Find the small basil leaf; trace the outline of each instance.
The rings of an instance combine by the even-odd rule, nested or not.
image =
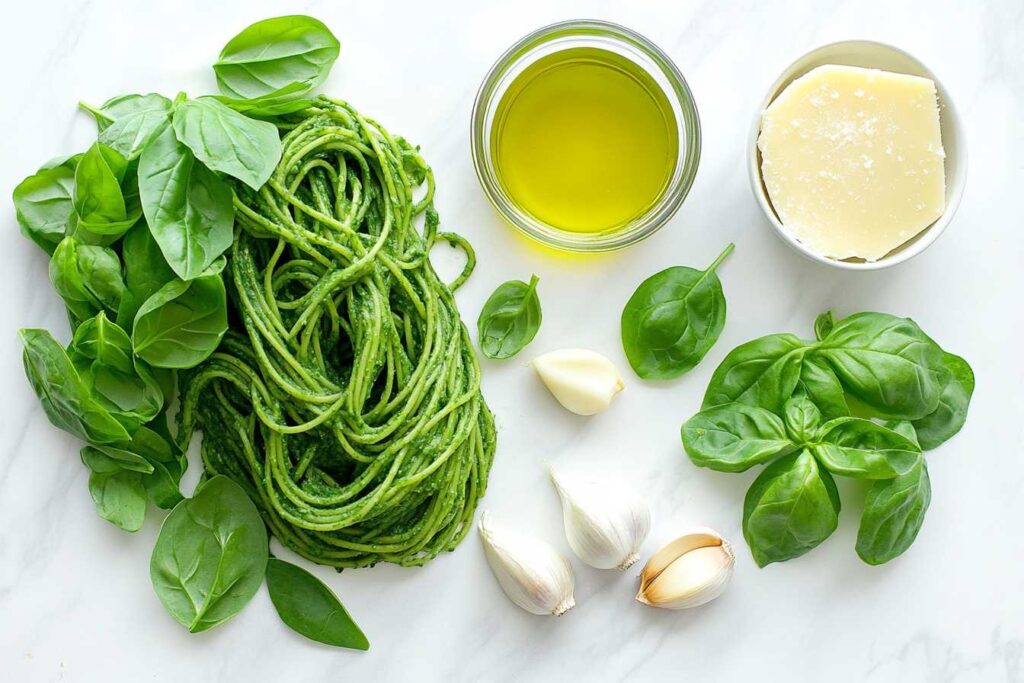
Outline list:
[[[798,396],[787,401],[784,407],[784,418],[786,431],[795,443],[802,444],[812,441],[821,421],[821,412],[811,400],[804,396]]]
[[[747,492],[744,503],[743,532],[756,563],[761,567],[801,556],[827,539],[837,527],[840,502],[834,482],[828,472],[818,466],[813,456],[805,450],[777,460],[762,471]]]
[[[847,417],[833,420],[823,425],[812,448],[814,454],[830,472],[845,476],[867,479],[887,479],[904,474],[914,467],[920,458],[920,447],[913,441],[897,432],[869,420]]]
[[[947,371],[936,409],[928,415],[912,422],[922,448],[926,450],[934,449],[959,432],[966,420],[969,405],[974,390],[975,382],[973,371],[965,359],[950,353],[944,353],[943,364]]]
[[[85,465],[95,472],[113,472],[119,470],[127,470],[144,474],[150,474],[154,472],[154,467],[142,456],[130,450],[112,445],[96,445],[83,448],[81,452],[81,457]]]
[[[829,310],[820,314],[816,319],[814,325],[815,336],[818,341],[825,339],[832,331],[835,325],[835,320],[833,311]]]
[[[135,226],[125,235],[121,246],[125,273],[125,288],[117,314],[117,323],[130,333],[139,307],[157,291],[169,282],[175,279],[175,274],[166,261],[144,220]]]
[[[884,424],[885,427],[903,436],[916,445],[920,445],[917,438],[917,434],[912,422],[905,420],[896,421],[890,420]]]
[[[681,266],[671,267],[650,277],[640,284],[628,301],[622,313],[620,323],[623,348],[631,366],[638,376],[645,379],[671,379],[681,375],[698,364],[721,335],[726,315],[726,302],[716,269],[735,247],[730,243],[711,265],[703,271]]]
[[[219,274],[212,274],[190,281],[174,280],[153,294],[139,309],[134,322],[132,338],[136,354],[154,366],[166,368],[189,368],[199,364],[214,352],[227,329],[226,293],[223,281]]]
[[[863,561],[872,565],[878,565],[889,561],[906,551],[916,538],[924,520],[931,498],[930,481],[925,461],[921,456],[917,465],[908,472],[893,479],[875,481],[868,490],[858,532],[856,550]]]
[[[73,237],[63,239],[54,252],[48,267],[51,283],[62,298],[77,326],[82,320],[90,318],[101,310],[117,311],[124,288],[120,270],[120,263],[115,252],[107,248],[80,244]]]
[[[78,227],[96,235],[112,237],[121,235],[138,220],[141,210],[136,206],[129,207],[122,184],[128,179],[128,187],[132,181],[128,173],[128,160],[116,151],[98,142],[83,155],[76,168],[75,179],[74,207],[77,215]]]
[[[146,95],[132,94],[120,96],[110,99],[97,109],[83,103],[79,105],[95,117],[100,130],[98,138],[99,142],[115,150],[123,156],[129,159],[135,158],[152,138],[169,120],[172,104],[168,98],[158,94],[152,93]]]
[[[542,322],[542,313],[537,290],[538,278],[533,274],[529,284],[514,280],[506,282],[499,286],[484,304],[478,319],[478,333],[480,348],[484,355],[493,359],[506,359],[515,355],[533,340]]]
[[[731,403],[702,410],[684,424],[681,435],[684,447],[690,458],[696,465],[724,472],[739,472],[769,461],[784,453],[792,451],[796,447],[788,437],[782,420],[768,410],[738,403]]]
[[[266,580],[269,593],[274,606],[283,622],[296,632],[312,640],[334,646],[362,650],[369,650],[369,642],[330,589],[316,577],[304,569],[271,556],[267,563]]]
[[[144,149],[140,158],[138,173],[141,204],[152,234],[169,266],[184,280],[196,278],[230,246],[233,235],[233,195],[229,185],[197,160],[187,146],[178,141],[171,126],[167,125]]]
[[[129,454],[144,461],[149,469],[143,473],[142,483],[155,505],[163,509],[173,508],[182,498],[179,486],[187,461],[177,452],[168,439],[149,427],[143,426],[134,433],[130,443],[119,446],[116,450]],[[97,447],[106,454],[111,455],[112,447]],[[160,421],[153,421],[150,426],[159,427]]]
[[[776,334],[759,338],[741,345],[730,352],[714,372],[706,391],[703,403],[704,408],[725,403],[736,402],[759,406],[777,414],[782,412],[784,404],[793,394],[800,380],[803,360],[810,346],[792,334]]]
[[[142,482],[142,476],[138,472],[117,467],[111,470],[101,465],[94,469],[93,464],[100,460],[93,455],[89,456],[87,448],[82,451],[83,462],[92,469],[88,480],[89,490],[98,515],[122,529],[129,532],[138,531],[143,526],[147,505],[147,494]]]
[[[805,355],[803,361],[796,390],[796,394],[806,396],[818,407],[825,419],[848,416],[850,412],[845,393],[841,384],[833,371],[821,361],[811,355]]]
[[[203,97],[186,101],[176,107],[173,117],[173,126],[178,140],[188,146],[196,157],[210,169],[222,172],[239,179],[254,189],[259,189],[272,174],[281,156],[282,148],[278,131],[273,124],[246,117],[213,98]]]
[[[42,168],[36,173],[24,179],[13,191],[13,201],[22,234],[51,255],[66,233],[69,220],[74,210],[73,201],[75,169],[77,157],[72,164],[63,160],[54,166]]]

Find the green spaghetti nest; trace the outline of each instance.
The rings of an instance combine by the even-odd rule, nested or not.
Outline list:
[[[286,546],[314,562],[340,567],[370,566],[380,561],[417,566],[456,546],[467,533],[477,503],[484,493],[495,446],[494,422],[481,394],[479,367],[452,294],[471,272],[475,261],[469,245],[457,235],[437,232],[438,216],[432,205],[434,182],[431,170],[415,148],[343,102],[323,98],[299,114],[281,118],[283,154],[274,174],[258,192],[236,183],[236,233],[226,274],[233,308],[230,332],[209,360],[182,376],[179,443],[188,443],[195,428],[203,431],[202,456],[208,475],[225,474],[246,488],[275,536]],[[448,287],[434,272],[427,255],[438,237],[464,249],[468,258],[464,272]]]

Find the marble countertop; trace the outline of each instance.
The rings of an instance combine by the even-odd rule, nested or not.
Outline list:
[[[112,1],[8,2],[0,12],[0,55],[6,92],[0,115],[0,271],[6,295],[0,321],[0,668],[6,681],[390,681],[593,680],[1024,681],[1024,538],[1020,504],[1024,480],[1024,268],[1024,160],[1024,11],[1019,1],[687,1],[311,2]],[[457,296],[465,320],[474,321],[484,298],[502,281],[539,274],[545,321],[530,353],[566,346],[594,347],[628,370],[619,342],[618,319],[624,301],[642,278],[669,265],[707,265],[729,240],[738,248],[720,271],[730,308],[724,334],[702,365],[675,382],[646,384],[627,373],[627,388],[608,413],[584,420],[559,409],[523,362],[484,363],[484,391],[501,429],[485,507],[568,552],[545,462],[581,463],[625,480],[650,498],[656,519],[644,554],[693,525],[711,525],[736,543],[736,576],[723,598],[683,614],[650,609],[633,601],[638,572],[603,573],[576,562],[578,607],[559,620],[532,617],[509,604],[487,569],[477,536],[421,569],[315,570],[341,597],[373,642],[367,654],[334,650],[305,641],[280,624],[264,588],[230,624],[192,636],[165,614],[149,583],[148,563],[160,516],[153,513],[138,534],[126,535],[94,514],[75,440],[49,426],[22,373],[16,328],[37,325],[68,335],[59,300],[46,281],[46,256],[18,235],[9,190],[45,159],[83,149],[93,135],[92,123],[74,105],[128,92],[213,92],[212,61],[227,38],[254,20],[291,11],[310,13],[327,22],[343,43],[342,55],[325,87],[421,146],[437,175],[441,224],[470,238],[480,258],[477,272]],[[923,530],[910,552],[884,567],[868,567],[853,553],[861,492],[844,483],[840,528],[821,548],[798,560],[757,570],[741,537],[740,504],[753,473],[734,477],[697,469],[683,456],[677,428],[696,408],[713,369],[731,347],[756,336],[784,330],[809,335],[814,317],[829,306],[841,314],[874,309],[912,316],[944,345],[972,361],[978,387],[965,430],[929,458],[934,496]],[[689,81],[700,110],[704,142],[700,172],[687,202],[666,228],[640,245],[612,256],[570,259],[547,255],[515,235],[492,211],[474,177],[468,146],[469,112],[478,83],[498,53],[530,29],[580,15],[617,21],[645,34],[669,53]],[[967,191],[953,225],[926,253],[894,269],[869,273],[843,272],[804,260],[774,236],[751,196],[744,166],[748,127],[765,89],[789,61],[814,46],[846,38],[871,38],[901,46],[929,65],[952,93],[965,124],[971,158]],[[195,460],[184,490],[197,480]]]

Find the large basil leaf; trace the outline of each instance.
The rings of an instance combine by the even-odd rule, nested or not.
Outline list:
[[[197,160],[187,146],[177,140],[172,126],[166,125],[142,151],[138,172],[142,208],[151,231],[167,262],[180,278],[188,280],[198,277],[230,246],[233,235],[233,195],[229,185]]]
[[[369,642],[334,594],[323,582],[307,571],[293,564],[271,557],[268,561],[266,571],[266,582],[271,599],[282,621],[296,632],[315,641],[335,646],[363,650],[369,650]]]
[[[176,278],[174,271],[170,268],[146,224],[142,221],[132,228],[125,236],[121,246],[124,263],[125,290],[117,314],[117,323],[127,331],[131,332],[136,314],[141,305],[166,284]]]
[[[220,273],[216,272],[191,281],[175,280],[162,287],[140,307],[135,318],[132,337],[136,354],[154,366],[168,368],[189,368],[197,365],[213,353],[227,329],[226,291]]]
[[[99,142],[115,150],[123,156],[130,159],[136,157],[157,132],[168,122],[173,102],[162,95],[151,93],[146,95],[132,94],[118,96],[107,101],[98,109],[82,103],[81,107],[93,115],[100,130],[98,137]]]
[[[534,274],[528,284],[517,280],[505,282],[494,291],[485,303],[478,318],[478,336],[481,352],[490,359],[506,359],[515,355],[533,340],[542,322],[542,312],[537,291],[538,278]]]
[[[123,442],[129,440],[129,434],[122,424],[94,398],[63,347],[44,329],[22,329],[19,333],[24,346],[23,360],[26,374],[48,417],[53,425],[91,443],[100,444]]]
[[[75,171],[79,156],[68,159],[54,160],[21,182],[13,191],[13,201],[22,234],[51,255],[66,234],[69,221],[74,209],[73,199]]]
[[[893,479],[875,481],[868,491],[858,533],[856,548],[858,555],[868,564],[877,565],[890,561],[907,550],[914,541],[922,525],[931,497],[930,481],[924,457],[920,457],[917,465],[908,472]]]
[[[130,174],[128,160],[115,150],[97,142],[84,153],[77,166],[75,176],[74,206],[77,217],[77,230],[83,230],[100,237],[115,237],[123,234],[136,222],[141,214],[141,209],[136,203],[127,201],[125,194],[131,187],[134,181],[134,174]]]
[[[695,415],[683,425],[681,434],[684,447],[691,460],[697,465],[719,471],[739,472],[769,461],[783,453],[791,451],[796,448],[787,435],[782,420],[772,413],[759,407],[736,403],[731,403],[705,409]]]
[[[213,67],[220,90],[226,96],[242,100],[272,96],[298,98],[321,83],[327,76],[340,51],[340,43],[322,22],[307,16],[294,15],[267,19],[249,26],[227,43]]]
[[[858,418],[846,417],[833,420],[822,426],[815,443],[811,447],[814,454],[830,472],[844,476],[867,479],[887,479],[904,474],[914,467],[920,458],[921,449],[916,442],[897,432],[869,420]]]
[[[707,388],[702,407],[706,408],[734,401],[762,407],[777,414],[782,412],[784,404],[793,394],[800,380],[803,359],[809,347],[805,342],[791,334],[776,334],[759,338],[741,345],[730,352],[715,371]]]
[[[724,326],[726,314],[726,302],[716,270],[735,246],[730,244],[705,271],[681,266],[671,267],[653,275],[640,284],[628,301],[621,315],[621,336],[624,350],[631,366],[640,378],[665,380],[678,377],[698,364],[717,340]]]
[[[89,478],[89,490],[99,516],[128,532],[138,531],[143,525],[147,504],[147,494],[142,482],[142,475],[137,471],[123,467],[122,462],[110,457],[97,448],[86,447],[81,450],[82,461],[91,471]]]
[[[103,310],[114,313],[118,310],[124,290],[120,262],[115,251],[105,247],[80,244],[74,237],[66,237],[58,245],[49,264],[49,274],[52,285],[62,298],[72,317],[75,325]]]
[[[224,476],[218,475],[201,484],[193,497],[178,504],[163,522],[151,557],[150,574],[157,595],[168,612],[191,632],[200,632],[222,623],[236,614],[248,603],[263,581],[268,557],[268,539],[265,526],[255,506],[240,486]]]
[[[912,320],[881,313],[860,313],[837,322],[827,337],[819,343],[814,355],[823,359],[831,366],[848,392],[885,417],[908,419],[922,418],[935,410],[941,393],[943,352]]]
[[[202,97],[197,99],[185,101],[176,107],[173,117],[173,126],[178,140],[188,146],[196,157],[209,168],[237,178],[254,189],[259,189],[272,174],[281,156],[282,147],[277,127],[273,124],[246,117],[211,97]]]
[[[929,450],[937,447],[960,431],[966,420],[969,405],[974,390],[975,382],[973,371],[965,359],[950,353],[944,353],[943,364],[947,372],[945,376],[937,407],[931,414],[912,422],[922,449]]]
[[[744,504],[743,531],[755,561],[760,567],[798,557],[822,543],[837,527],[840,502],[834,482],[828,472],[820,468],[812,455],[805,450],[778,460],[766,467],[753,483],[747,493]]]

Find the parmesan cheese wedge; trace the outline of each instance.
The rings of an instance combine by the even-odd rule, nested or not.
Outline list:
[[[859,258],[869,261],[878,260],[928,227],[943,214],[945,206],[944,158],[935,85],[931,79],[859,67],[824,65],[791,82],[763,112],[758,145],[762,158],[761,173],[772,204],[785,229],[815,253],[836,259]]]

